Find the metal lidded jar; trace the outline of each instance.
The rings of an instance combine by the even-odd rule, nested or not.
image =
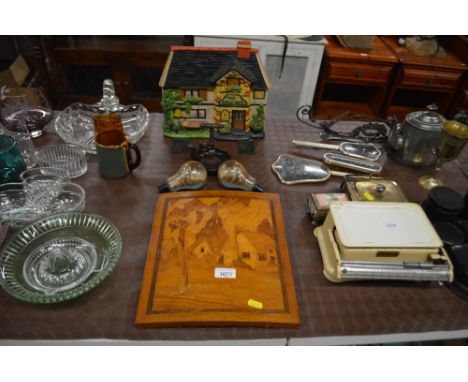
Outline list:
[[[446,119],[437,112],[438,108],[435,104],[427,106],[427,110],[414,112],[407,115],[404,122],[392,128],[389,137],[389,155],[399,163],[416,167],[428,167],[434,165],[437,160],[437,148],[442,138],[442,124]]]

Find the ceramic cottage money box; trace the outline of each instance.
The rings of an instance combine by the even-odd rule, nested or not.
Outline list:
[[[164,135],[176,138],[209,138],[211,129],[215,138],[224,139],[264,138],[265,111],[267,94],[270,84],[264,67],[260,59],[257,49],[252,49],[249,41],[239,41],[237,48],[216,48],[177,46],[172,47],[159,83],[162,90],[162,105],[164,112]]]

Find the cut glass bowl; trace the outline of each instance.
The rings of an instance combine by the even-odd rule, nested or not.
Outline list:
[[[35,155],[37,161],[40,166],[64,169],[72,179],[79,177],[87,172],[86,150],[81,147],[70,144],[59,144],[57,145],[47,145],[37,151]]]

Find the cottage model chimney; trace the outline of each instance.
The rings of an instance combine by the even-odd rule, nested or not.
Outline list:
[[[237,58],[242,59],[246,59],[250,57],[251,49],[251,41],[247,40],[239,40],[237,46]]]

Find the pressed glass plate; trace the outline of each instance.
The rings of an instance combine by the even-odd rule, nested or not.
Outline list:
[[[16,233],[6,245],[0,256],[0,284],[10,295],[21,300],[33,303],[53,303],[73,299],[87,292],[97,286],[110,274],[117,263],[121,253],[122,247],[121,236],[113,224],[101,216],[84,213],[73,212],[59,214],[38,220]]]

